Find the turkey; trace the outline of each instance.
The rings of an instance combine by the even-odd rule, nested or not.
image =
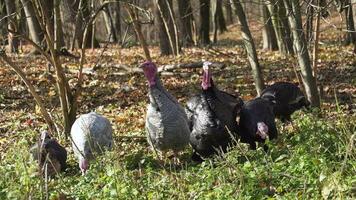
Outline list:
[[[190,139],[190,143],[193,148],[192,160],[197,161],[201,161],[205,158],[223,151],[225,153],[229,145],[233,142],[233,138],[231,136],[236,135],[238,130],[237,125],[236,118],[243,104],[241,99],[222,91],[215,87],[212,77],[212,74],[209,68],[210,62],[204,62],[203,69],[202,81],[201,85],[202,89],[201,93],[193,97],[187,102],[186,111],[188,118],[191,132]]]
[[[239,128],[239,132],[242,142],[250,144],[251,149],[256,149],[256,142],[260,142],[264,143],[264,142],[268,136],[270,140],[277,138],[278,133],[275,122],[275,117],[273,113],[272,103],[264,99],[260,98],[256,98],[245,103],[242,108],[240,113]],[[264,146],[265,150],[267,150],[267,146]]]
[[[50,137],[47,131],[43,131],[41,134],[40,140],[36,144],[31,147],[30,152],[31,152],[34,159],[38,161],[41,169],[41,173],[45,173],[45,167],[47,164],[47,174],[50,175],[54,175],[60,172],[60,171],[64,171],[66,167],[67,153],[66,149],[59,144],[56,140]]]
[[[268,100],[274,103],[273,110],[276,117],[281,119],[282,123],[283,122],[291,121],[291,114],[297,110],[301,109],[303,107],[308,107],[310,104],[303,94],[299,87],[293,83],[283,82],[277,82],[262,91],[261,98]]]
[[[190,133],[188,125],[188,120],[184,110],[178,102],[163,86],[157,74],[157,66],[152,62],[146,61],[141,66],[147,79],[149,87],[149,103],[147,109],[145,128],[146,128],[147,136],[148,141],[155,151],[158,150],[165,156],[166,151],[172,150],[176,161],[179,162],[178,157],[178,152],[186,147],[189,143],[189,135]]]
[[[89,161],[94,158],[95,154],[99,154],[106,150],[110,150],[113,144],[112,133],[112,127],[108,119],[94,112],[89,113],[81,115],[74,123],[71,129],[71,134],[73,151],[79,162],[79,166],[83,175],[85,174],[89,167]]]

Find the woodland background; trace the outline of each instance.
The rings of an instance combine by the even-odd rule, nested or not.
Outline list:
[[[355,22],[356,18],[356,2],[352,0],[192,0],[112,1],[62,0],[0,0],[0,39],[1,43],[0,62],[0,176],[0,198],[49,198],[53,199],[90,198],[206,199],[239,197],[243,199],[323,198],[328,199],[345,199],[354,197],[356,178],[355,148],[356,44]],[[144,117],[147,101],[147,87],[142,72],[137,66],[145,60],[153,60],[159,67],[160,74],[166,87],[183,103],[193,94],[199,92],[202,60],[213,61],[215,79],[219,87],[246,100],[254,98],[264,87],[278,81],[286,81],[298,83],[312,104],[313,110],[295,113],[293,126],[285,126],[278,122],[280,133],[279,139],[269,145],[271,150],[267,155],[263,150],[249,151],[246,145],[241,144],[222,158],[216,158],[197,165],[190,162],[188,149],[185,164],[179,167],[170,165],[163,168],[158,165],[145,140]],[[78,114],[94,110],[108,117],[113,124],[116,146],[114,150],[100,158],[85,177],[80,176],[72,156],[69,161],[71,165],[67,171],[52,179],[36,176],[37,166],[28,153],[28,147],[36,141],[40,130],[47,129],[71,152],[68,136],[71,125]]]

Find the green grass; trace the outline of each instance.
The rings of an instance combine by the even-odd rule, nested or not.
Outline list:
[[[294,117],[294,125],[286,127],[281,131],[277,141],[269,142],[270,150],[267,154],[260,148],[255,151],[248,150],[247,145],[240,144],[221,157],[206,161],[201,164],[196,164],[189,161],[189,149],[183,156],[183,160],[187,162],[181,166],[175,166],[168,164],[164,167],[160,167],[155,159],[154,155],[145,144],[136,144],[132,142],[117,144],[116,149],[98,158],[92,165],[87,176],[81,176],[70,149],[69,170],[48,181],[48,194],[51,200],[64,196],[75,199],[324,199],[351,199],[355,197],[356,175],[356,160],[355,150],[351,142],[355,142],[355,122],[353,117],[344,117],[341,113],[332,119],[320,118],[317,114],[298,112]],[[36,174],[37,166],[28,153],[29,143],[23,138],[15,144],[3,157],[0,163],[0,199],[37,199],[44,198],[46,193],[44,180]],[[283,125],[279,124],[280,131]],[[28,135],[32,133],[22,133]]]

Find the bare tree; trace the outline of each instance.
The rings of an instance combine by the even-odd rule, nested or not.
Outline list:
[[[172,0],[156,0],[155,3],[157,9],[156,10],[157,25],[157,30],[159,33],[159,37],[161,54],[164,55],[168,55],[172,54],[177,56],[180,50],[180,49],[177,32],[174,16],[172,4]]]
[[[108,8],[109,12],[112,23],[112,24],[114,31],[114,36],[115,42],[120,42],[121,40],[121,16],[119,16],[123,13],[121,13],[121,9],[120,2],[114,2],[110,4],[109,3]]]
[[[8,18],[7,20],[8,22],[8,29],[14,31],[18,31],[18,23],[16,17],[16,8],[15,1],[13,0],[5,0],[6,9]],[[18,52],[19,41],[18,38],[13,35],[13,33],[9,32],[8,35],[8,47],[10,52],[14,52],[14,53]]]
[[[115,29],[114,31],[114,26],[110,11],[109,10],[109,5],[108,5],[104,7],[103,10],[104,21],[107,32],[108,43],[109,42],[113,42],[117,41],[116,36]]]
[[[345,14],[346,24],[347,31],[345,39],[345,45],[354,44],[356,44],[356,32],[354,20],[353,15],[353,7],[351,3],[351,0],[345,0],[344,3],[344,10]]]
[[[89,26],[88,31],[88,36],[85,42],[85,48],[88,48],[92,46],[92,40],[94,36],[93,46],[94,48],[99,47],[99,43],[96,39],[93,30],[93,24],[87,24],[91,17],[91,13],[94,13],[94,8],[90,8],[89,1],[83,0],[62,0],[60,5],[61,9],[61,18],[64,23],[63,26],[65,42],[67,47],[71,47],[69,48],[73,51],[75,47],[80,48],[82,47],[84,29],[87,25]],[[101,10],[103,7],[98,6]]]
[[[230,1],[235,12],[238,17],[240,24],[240,28],[245,48],[247,52],[248,60],[252,69],[253,76],[257,93],[258,93],[259,96],[264,88],[264,83],[263,76],[261,70],[261,68],[259,64],[256,50],[252,35],[251,35],[244,11],[240,1],[238,0],[230,0]]]
[[[267,7],[269,12],[270,13],[273,26],[276,36],[279,51],[283,54],[291,54],[293,53],[293,49],[292,42],[290,36],[290,28],[286,17],[287,15],[282,1],[278,0],[269,0],[265,3],[267,3]]]
[[[217,32],[219,28],[220,32],[221,33],[227,31],[227,29],[224,16],[223,14],[222,5],[222,1],[220,0],[212,0],[211,3],[211,8],[213,16],[213,23],[214,37],[213,41],[216,42],[217,42]]]
[[[204,45],[206,45],[210,43],[210,38],[209,34],[210,28],[210,0],[200,0],[200,39],[200,43]]]
[[[24,9],[28,27],[29,29],[29,33],[31,37],[31,38],[36,44],[40,45],[43,39],[43,34],[40,26],[35,15],[35,13],[32,1],[26,0],[21,0],[22,5]]]
[[[180,17],[181,22],[182,26],[181,29],[182,33],[182,37],[183,45],[185,46],[189,46],[194,44],[193,40],[192,25],[193,21],[194,21],[191,4],[190,5],[190,0],[178,0],[178,6]]]
[[[5,16],[7,15],[6,12],[6,7],[5,2],[4,0],[0,0],[0,19],[4,19],[2,20],[0,20],[0,39],[1,43],[5,42],[5,38],[3,37],[7,36],[7,22]]]
[[[60,40],[60,36],[59,29],[55,28],[53,31],[50,21],[51,14],[46,10],[46,6],[42,0],[34,0],[36,6],[34,10],[35,15],[45,39],[48,52],[25,35],[15,31],[9,30],[10,33],[18,37],[21,37],[36,48],[46,59],[54,67],[56,76],[56,80],[55,80],[62,113],[63,133],[68,136],[73,123],[76,118],[76,114],[78,107],[78,102],[77,100],[81,93],[81,85],[83,81],[83,66],[85,62],[85,43],[82,42],[80,62],[79,64],[78,81],[75,87],[71,88],[69,84],[60,58],[57,52],[59,47],[56,42]],[[26,79],[26,74],[22,72],[21,68],[17,66],[15,62],[8,58],[4,52],[0,52],[0,58],[18,74],[25,83],[31,93],[34,97],[37,104],[41,107],[41,112],[47,123],[51,132],[57,132],[62,131],[54,128],[53,121],[44,107],[44,104],[36,92],[30,81]],[[89,24],[91,24],[105,4],[103,2],[103,5],[92,13],[91,13],[86,25],[83,28],[83,42],[87,39],[89,28]],[[54,18],[53,27],[58,27],[58,22],[60,19],[58,15],[59,14],[58,5],[59,0],[54,0],[54,11],[53,16]]]
[[[292,31],[294,40],[294,44],[296,51],[298,61],[301,71],[302,78],[308,100],[309,100],[312,106],[316,107],[320,107],[320,100],[318,92],[315,78],[312,71],[309,54],[308,51],[307,44],[302,26],[302,21],[299,2],[298,0],[283,0],[288,13],[288,17],[289,21]]]
[[[314,0],[309,0],[308,4],[305,6],[307,6],[306,19],[306,38],[307,42],[310,42],[312,40],[313,36],[313,28],[314,12],[314,8],[313,3],[314,5]]]
[[[270,14],[267,8],[267,6],[262,3],[260,5],[260,11],[263,24],[262,34],[263,46],[262,48],[265,50],[270,50],[275,51],[273,50],[278,50],[278,45],[277,43],[275,31],[274,31],[272,22]]]
[[[231,5],[229,1],[230,0],[224,0],[223,3],[223,7],[225,8],[226,14],[226,24],[229,25],[234,23],[233,13],[232,10]]]
[[[135,11],[132,7],[132,5],[125,4],[124,6],[128,13],[131,21],[133,25],[135,32],[140,42],[141,46],[143,49],[146,59],[146,60],[151,61],[152,59],[150,55],[149,49],[148,48],[147,43],[141,30],[140,21],[138,20],[138,16],[136,10]]]

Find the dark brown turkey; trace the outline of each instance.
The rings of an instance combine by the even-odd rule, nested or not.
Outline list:
[[[261,98],[265,99],[273,103],[273,111],[276,117],[280,119],[283,122],[291,121],[291,116],[295,111],[300,109],[304,107],[308,107],[310,104],[298,86],[292,83],[284,82],[276,82],[262,91]]]

